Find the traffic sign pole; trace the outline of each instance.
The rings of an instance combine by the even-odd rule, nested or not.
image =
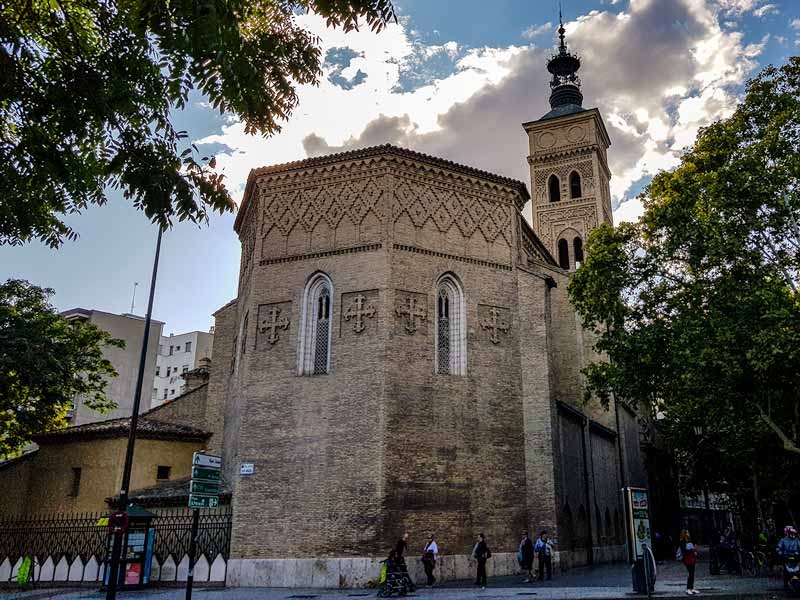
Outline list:
[[[199,510],[194,508],[189,551],[189,566],[187,578],[186,595],[186,600],[191,600],[192,596],[193,580],[193,573],[195,565],[196,544],[199,524]]]

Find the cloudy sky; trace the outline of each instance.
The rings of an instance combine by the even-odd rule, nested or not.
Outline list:
[[[549,91],[545,61],[552,48],[557,24],[557,0],[405,0],[395,0],[400,22],[381,33],[329,31],[315,15],[299,16],[300,23],[321,37],[326,65],[320,86],[300,88],[300,104],[280,134],[268,140],[246,135],[236,119],[216,113],[199,97],[175,120],[206,153],[214,153],[235,198],[240,200],[249,169],[340,150],[389,142],[527,181],[526,138],[520,124],[546,114]],[[744,82],[766,64],[781,64],[800,51],[800,0],[562,0],[569,46],[581,55],[584,106],[600,108],[613,141],[609,153],[616,221],[636,219],[642,208],[636,197],[655,172],[676,166],[682,149],[692,144],[698,128],[731,113],[741,95]],[[129,311],[134,282],[139,282],[134,312],[144,314],[156,229],[117,195],[106,205],[69,220],[81,237],[56,252],[36,243],[20,248],[0,247],[0,278],[21,277],[56,290],[54,301],[60,310],[78,306],[120,313]],[[236,295],[240,248],[232,227],[234,215],[214,215],[206,228],[183,223],[165,235],[153,317],[166,322],[165,333],[207,329],[214,322],[210,314]]]

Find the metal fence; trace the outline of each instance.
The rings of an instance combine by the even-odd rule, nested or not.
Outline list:
[[[98,525],[100,518],[108,516],[107,512],[90,513],[39,515],[13,519],[0,519],[0,583],[14,581],[24,556],[34,556],[34,577],[37,582],[97,582],[103,579],[107,527]],[[186,508],[150,509],[155,516],[150,525],[155,531],[150,579],[157,584],[184,581],[188,572],[188,555],[191,533],[192,511]],[[215,509],[201,510],[199,523],[194,580],[200,582],[225,582],[229,554],[232,514],[229,505]]]

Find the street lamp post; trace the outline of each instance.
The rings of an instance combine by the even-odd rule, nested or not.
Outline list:
[[[137,427],[144,373],[146,362],[152,312],[162,236],[162,229],[159,225],[147,311],[145,319],[143,338],[132,412],[122,480],[119,496],[119,505],[122,512],[126,511],[127,507]],[[109,571],[109,578],[107,587],[106,600],[115,600],[119,575],[120,557],[122,541],[122,536],[126,533],[120,528],[115,528]]]

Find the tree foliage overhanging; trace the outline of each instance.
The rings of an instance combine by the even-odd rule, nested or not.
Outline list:
[[[105,187],[118,188],[153,221],[166,228],[176,220],[205,221],[211,211],[232,211],[233,203],[211,159],[198,158],[185,141],[186,134],[173,128],[169,111],[185,107],[190,90],[196,88],[218,109],[240,117],[247,132],[268,135],[276,132],[298,102],[295,85],[316,83],[321,73],[319,39],[295,23],[296,12],[311,10],[325,18],[328,25],[353,30],[360,21],[379,31],[395,16],[390,0],[193,0],[185,3],[160,0],[11,0],[0,4],[0,243],[20,244],[36,238],[55,248],[78,234],[62,220],[65,215],[105,202]]]
[[[590,365],[586,370],[589,392],[608,402],[611,393],[646,407],[663,417],[660,423],[694,481],[721,488],[748,485],[759,477],[776,491],[800,488],[793,479],[800,466],[800,298],[797,287],[800,270],[800,58],[794,56],[783,68],[768,67],[748,84],[745,97],[733,115],[702,130],[676,170],[658,174],[641,196],[645,211],[639,222],[600,226],[589,236],[585,262],[571,281],[570,294],[586,324],[598,330],[598,347],[610,361]]]
[[[124,343],[90,323],[65,319],[57,313],[49,301],[53,289],[37,287],[23,280],[9,280],[0,286],[0,457],[12,455],[36,434],[66,426],[65,418],[76,397],[80,397],[84,406],[103,412],[116,406],[105,394],[107,379],[118,374],[103,354],[104,346],[124,347]]]

